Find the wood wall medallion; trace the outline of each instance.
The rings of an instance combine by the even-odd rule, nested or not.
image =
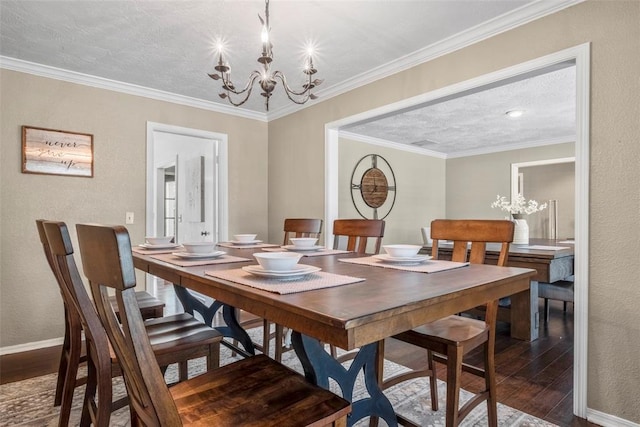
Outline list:
[[[357,211],[363,218],[374,219],[384,219],[390,212],[395,202],[396,192],[395,176],[391,167],[387,161],[381,156],[374,154],[368,154],[359,160],[354,168],[351,179],[351,192],[352,200]]]

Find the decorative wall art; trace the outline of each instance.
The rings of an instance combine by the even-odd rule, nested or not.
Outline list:
[[[93,135],[81,133],[32,127],[22,125],[22,173],[62,175],[84,177],[93,177]]]

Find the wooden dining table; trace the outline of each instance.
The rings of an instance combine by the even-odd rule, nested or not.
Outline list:
[[[233,314],[235,309],[241,309],[291,329],[293,345],[309,381],[329,389],[330,377],[340,385],[344,398],[351,401],[356,375],[363,370],[370,398],[353,402],[353,411],[349,418],[349,426],[367,416],[378,416],[391,426],[396,425],[395,411],[378,386],[376,354],[378,346],[384,339],[431,321],[472,308],[494,299],[510,296],[513,303],[522,309],[518,313],[521,320],[511,334],[518,339],[531,340],[537,338],[537,329],[531,325],[537,318],[537,302],[533,307],[530,287],[536,270],[514,267],[500,267],[489,265],[471,265],[435,273],[423,273],[341,262],[341,259],[363,257],[352,253],[303,257],[299,263],[320,267],[323,272],[363,279],[356,283],[282,295],[209,275],[204,272],[235,269],[256,263],[251,254],[261,249],[221,248],[231,256],[247,258],[246,262],[182,267],[147,255],[134,252],[134,266],[140,270],[173,283],[179,288],[192,290],[213,298],[223,308],[228,327],[224,327],[223,334],[238,339],[250,355],[255,351],[247,334],[240,328]],[[349,370],[345,369],[325,351],[324,342],[348,350],[360,349]]]

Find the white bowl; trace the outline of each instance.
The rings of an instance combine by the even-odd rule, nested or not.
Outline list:
[[[388,254],[393,257],[399,258],[416,256],[421,248],[421,246],[417,245],[396,244],[394,245],[383,245],[383,247]]]
[[[260,253],[254,253],[253,255],[263,269],[273,271],[290,271],[295,267],[302,255],[291,252],[262,252]]]
[[[174,237],[172,236],[162,236],[160,237],[145,237],[145,241],[149,244],[155,245],[170,244]]]
[[[313,247],[316,243],[318,239],[316,238],[290,238],[291,243],[296,247],[304,248],[308,248]]]
[[[236,241],[245,243],[254,241],[257,235],[258,234],[235,234],[234,237]]]
[[[189,243],[183,243],[182,245],[185,249],[186,252],[191,253],[210,253],[214,251],[216,243],[212,242],[193,242]]]

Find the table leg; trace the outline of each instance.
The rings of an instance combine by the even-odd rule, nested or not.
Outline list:
[[[511,316],[511,336],[515,338],[527,341],[533,341],[537,339],[539,335],[538,290],[538,281],[531,280],[529,289],[510,296],[511,302],[510,314]]]
[[[302,364],[307,380],[328,390],[330,377],[340,386],[342,397],[352,403],[352,411],[348,418],[347,425],[352,426],[362,418],[374,416],[384,419],[389,426],[397,426],[396,414],[391,404],[378,385],[376,365],[376,359],[378,344],[374,343],[361,347],[348,369],[344,367],[324,349],[324,345],[317,340],[294,331],[292,335],[293,346]],[[369,397],[353,402],[353,393],[356,379],[360,371],[363,371],[365,384]]]
[[[192,315],[196,312],[202,316],[205,324],[210,325],[225,337],[231,338],[236,340],[245,348],[244,355],[255,355],[255,349],[252,341],[247,333],[240,325],[236,314],[237,310],[233,307],[215,300],[209,306],[197,298],[185,288],[174,284],[174,290],[184,309],[188,313]],[[217,326],[213,324],[213,320],[216,314],[222,308],[222,313],[226,326]],[[233,346],[229,343],[228,346]]]

